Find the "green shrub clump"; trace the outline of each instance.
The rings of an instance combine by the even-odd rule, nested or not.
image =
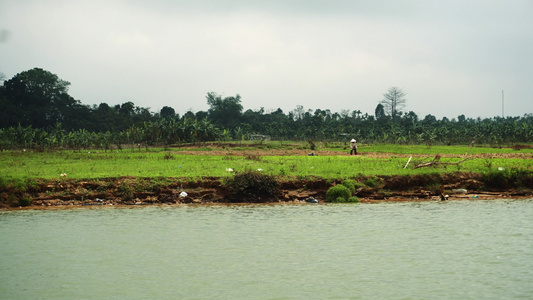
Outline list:
[[[350,189],[345,186],[341,184],[342,185],[337,185],[329,188],[327,192],[326,191],[326,196],[325,201],[328,202],[347,202],[351,195],[351,193]]]
[[[347,202],[352,203],[359,203],[360,201],[360,199],[359,198],[355,196],[352,196],[348,198]]]
[[[353,181],[354,186],[356,190],[360,188],[363,188],[365,186],[364,183],[359,182],[357,181]]]
[[[350,190],[351,194],[355,193],[355,191],[356,189],[354,184],[353,181],[349,180],[346,180],[342,182],[342,185],[346,186],[349,190]]]

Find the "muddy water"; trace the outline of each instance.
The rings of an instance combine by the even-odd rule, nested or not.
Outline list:
[[[496,299],[533,298],[533,199],[514,201],[505,200],[339,205],[221,206],[207,207],[148,207],[129,209],[79,209],[48,211],[22,211],[0,212],[0,299]]]

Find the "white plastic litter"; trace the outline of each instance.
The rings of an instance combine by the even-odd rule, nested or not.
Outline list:
[[[189,195],[184,191],[183,191],[178,195],[182,198],[186,197]]]

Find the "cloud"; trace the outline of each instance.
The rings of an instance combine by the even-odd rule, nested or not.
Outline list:
[[[501,89],[506,90],[507,114],[520,115],[533,112],[529,80],[533,75],[533,63],[529,58],[533,45],[533,22],[528,15],[533,5],[528,1],[370,1],[363,3],[356,1],[203,1],[138,0],[108,1],[68,1],[57,0],[45,2],[25,1],[9,1],[0,3],[0,28],[9,33],[0,46],[0,56],[7,58],[2,70],[8,78],[33,67],[42,67],[71,82],[70,94],[84,103],[95,104],[102,102],[114,104],[132,101],[139,106],[150,107],[155,111],[169,105],[181,113],[208,109],[205,99],[206,92],[214,91],[227,96],[241,94],[244,109],[283,109],[286,113],[301,104],[307,109],[358,110],[371,114],[389,87],[398,86],[407,92],[407,110],[413,110],[422,117],[427,114],[452,117],[459,115],[490,117],[501,113]]]

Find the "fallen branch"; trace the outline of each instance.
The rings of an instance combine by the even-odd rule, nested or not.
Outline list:
[[[475,143],[475,140],[472,140],[469,146],[469,148],[463,157],[465,158],[469,153],[471,149]]]
[[[411,155],[405,166],[404,165],[404,169],[408,166],[412,158],[412,157]]]
[[[440,162],[441,155],[437,154],[434,159],[428,162],[422,163],[414,166],[413,169],[417,169],[418,168],[434,166],[441,165],[457,165],[471,159],[472,158],[463,158],[462,160],[455,162]]]

